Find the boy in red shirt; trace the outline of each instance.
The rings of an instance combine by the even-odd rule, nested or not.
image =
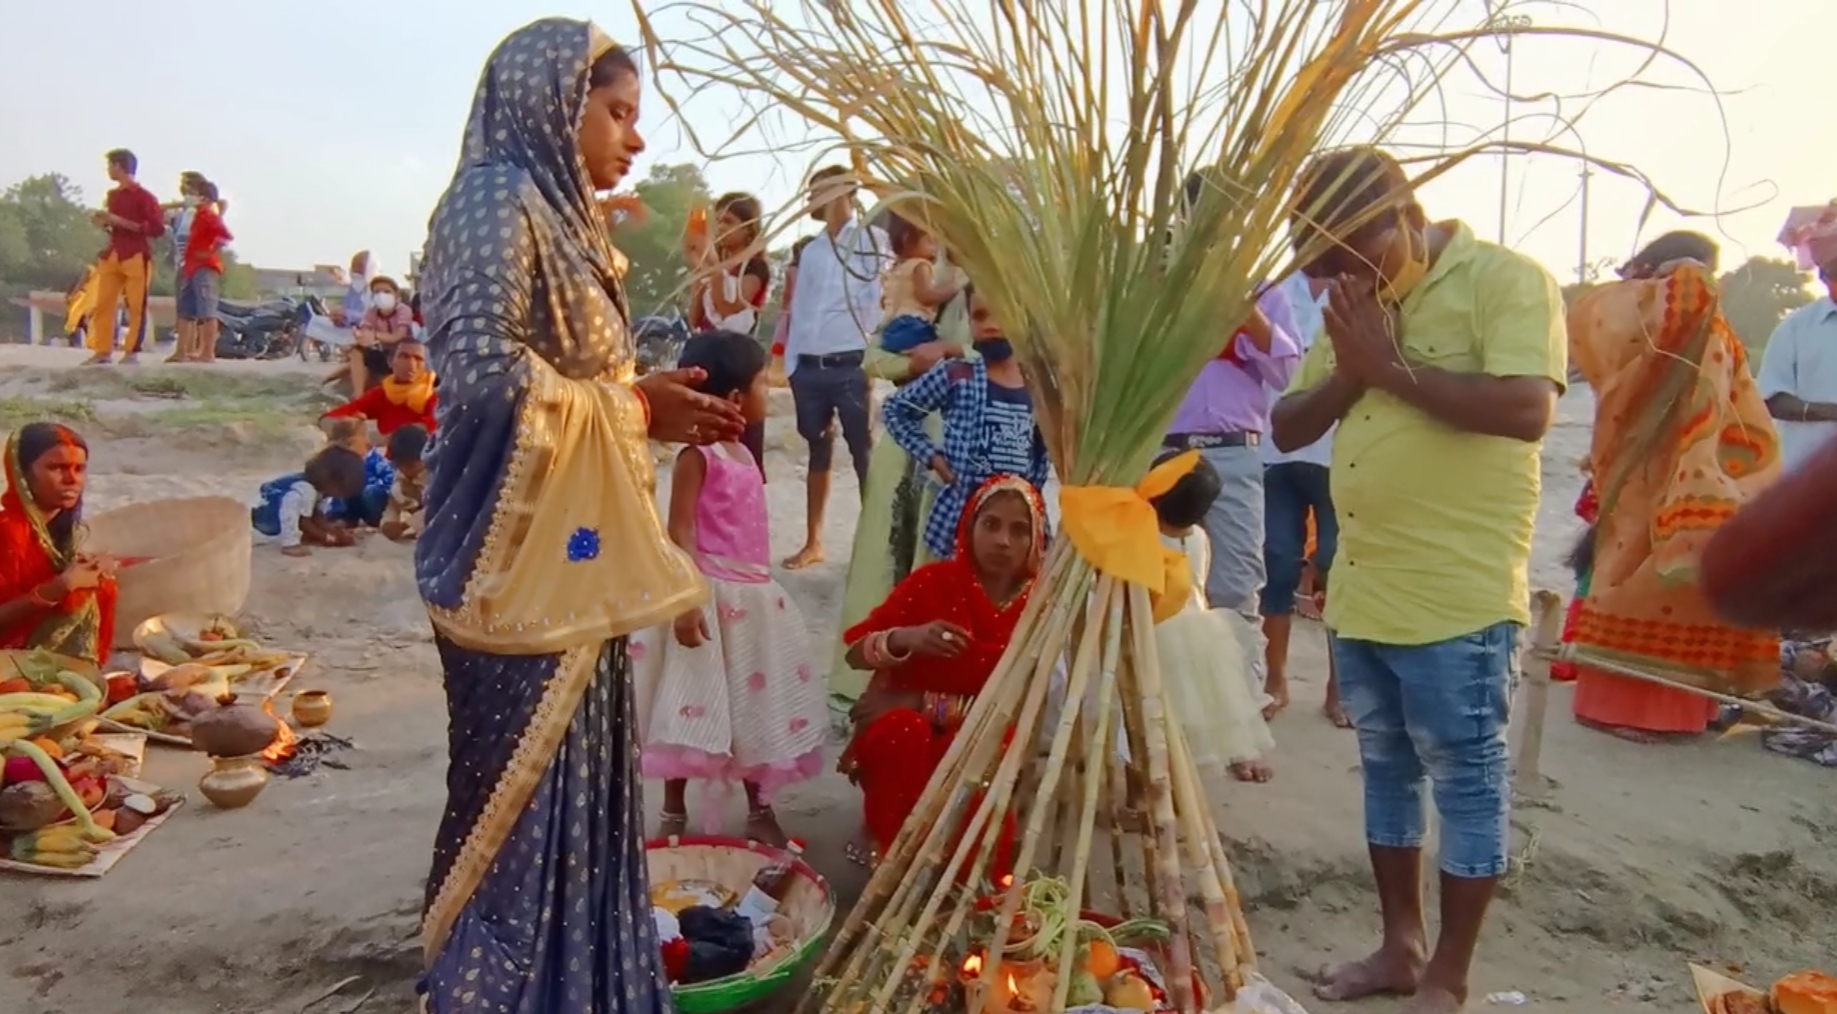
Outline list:
[[[379,431],[385,438],[404,425],[416,424],[433,433],[436,402],[433,374],[427,370],[425,346],[412,339],[403,339],[395,344],[390,361],[391,373],[380,385],[325,413],[322,418],[363,418],[376,422]]]
[[[91,313],[87,339],[93,356],[86,363],[99,366],[111,362],[115,342],[112,324],[120,301],[126,298],[126,324],[124,364],[136,363],[143,337],[152,264],[151,241],[165,234],[164,218],[157,197],[136,182],[137,158],[130,150],[116,149],[107,154],[107,172],[116,186],[106,196],[105,209],[91,215],[92,223],[108,232],[108,243],[97,261],[97,302]]]
[[[193,182],[191,190],[185,196],[186,203],[195,209],[183,254],[178,300],[179,335],[178,346],[169,362],[212,362],[215,358],[215,347],[219,325],[217,317],[222,271],[220,251],[233,237],[224,223],[219,208],[217,187],[201,177]]]

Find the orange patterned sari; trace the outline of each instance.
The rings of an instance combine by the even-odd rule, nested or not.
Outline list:
[[[1696,578],[1699,555],[1717,528],[1780,473],[1776,434],[1741,345],[1720,312],[1718,291],[1705,269],[1684,266],[1664,278],[1618,282],[1598,288],[1578,301],[1567,317],[1571,358],[1598,397],[1590,460],[1599,498],[1599,524],[1592,581],[1576,618],[1574,642],[1578,647],[1697,687],[1747,696],[1776,686],[1779,674],[1778,633],[1738,628],[1716,618]],[[1661,733],[1702,733],[1716,713],[1716,703],[1700,696],[1579,666],[1574,712],[1584,722]]]

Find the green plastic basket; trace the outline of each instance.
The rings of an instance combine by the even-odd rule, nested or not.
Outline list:
[[[765,1000],[802,972],[818,954],[835,915],[834,897],[825,879],[801,859],[793,860],[793,874],[809,885],[804,891],[815,890],[814,897],[806,893],[799,913],[803,934],[797,943],[769,961],[724,978],[672,988],[675,1006],[679,1014],[722,1014]],[[741,894],[750,885],[751,875],[761,867],[789,856],[785,851],[756,842],[725,836],[681,836],[647,842],[647,852],[652,858],[653,883],[658,879],[655,858],[660,851],[674,853],[672,867],[703,867],[701,874]],[[708,875],[715,870],[726,875],[717,877]]]

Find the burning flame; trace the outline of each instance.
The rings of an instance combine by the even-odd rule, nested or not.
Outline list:
[[[963,960],[962,971],[966,978],[979,976],[983,967],[983,959],[981,953],[972,953]]]
[[[275,764],[286,760],[295,754],[298,737],[293,731],[289,723],[276,717],[277,734],[274,739],[259,755],[266,764]],[[269,716],[274,716],[272,700],[268,700],[262,708]]]

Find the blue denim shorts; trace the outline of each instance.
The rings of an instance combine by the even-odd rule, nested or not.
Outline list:
[[[1518,623],[1501,622],[1465,636],[1423,645],[1398,646],[1333,636],[1330,643],[1344,707],[1356,727],[1363,775],[1366,838],[1372,846],[1418,848],[1425,838],[1424,785],[1430,782],[1440,822],[1439,867],[1457,878],[1501,877],[1508,869],[1510,791],[1507,734],[1517,655]]]
[[[201,321],[214,319],[218,311],[221,275],[217,272],[206,268],[200,268],[182,282],[177,297],[177,315],[180,320]]]

